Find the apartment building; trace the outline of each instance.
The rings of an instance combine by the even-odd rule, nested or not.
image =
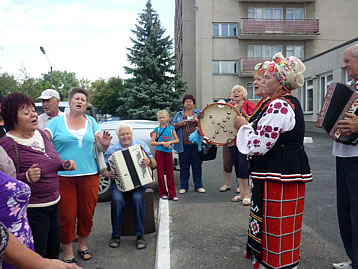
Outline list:
[[[293,55],[302,59],[308,58],[341,44],[358,36],[358,28],[355,23],[358,12],[358,0],[274,0],[270,1],[248,0],[176,0],[175,29],[175,48],[177,60],[177,67],[181,75],[188,84],[188,92],[197,97],[197,107],[202,108],[216,100],[227,97],[228,93],[235,84],[245,85],[248,90],[248,98],[254,101],[258,99],[254,94],[252,82],[252,74],[255,64],[269,59],[276,53],[280,51],[287,56]],[[301,91],[297,91],[298,98],[302,98]]]

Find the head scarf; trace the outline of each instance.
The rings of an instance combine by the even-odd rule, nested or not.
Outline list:
[[[303,74],[306,69],[305,65],[297,58],[293,56],[288,57],[284,58],[281,51],[273,56],[273,60],[270,64],[267,70],[271,74],[278,79],[281,84],[286,91],[291,91],[295,89],[303,86],[304,82],[304,78]]]
[[[266,62],[256,64],[255,68],[255,72],[258,71],[259,71],[263,74],[265,73],[271,63],[270,61],[264,61]]]

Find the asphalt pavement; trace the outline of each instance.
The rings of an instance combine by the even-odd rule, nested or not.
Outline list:
[[[247,239],[247,234],[249,207],[245,207],[239,202],[231,202],[236,186],[233,176],[230,191],[222,193],[217,190],[224,182],[222,166],[222,152],[219,148],[216,160],[203,163],[203,180],[206,193],[198,193],[193,190],[192,179],[189,192],[179,195],[179,201],[169,201],[169,226],[170,258],[171,268],[197,269],[201,268],[212,269],[252,268],[249,260],[245,259],[245,251]],[[313,176],[313,182],[306,184],[306,195],[301,246],[301,256],[299,268],[308,269],[332,268],[332,262],[338,262],[347,260],[339,234],[336,209],[335,164],[335,158],[331,155],[332,141],[327,135],[319,133],[307,133],[306,136],[312,137],[313,143],[304,145],[309,158]],[[112,249],[108,245],[111,234],[110,211],[110,202],[97,204],[93,230],[88,243],[93,254],[93,259],[85,262],[78,258],[81,266],[88,269],[139,268],[156,268],[156,259],[157,233],[146,234],[147,248],[143,250],[135,250],[135,236],[122,236],[120,248]],[[179,189],[179,172],[174,171],[177,190]],[[158,198],[155,192],[155,208],[158,209]],[[152,186],[156,192],[156,185]],[[77,249],[76,242],[73,249]],[[156,211],[156,221],[158,220]]]

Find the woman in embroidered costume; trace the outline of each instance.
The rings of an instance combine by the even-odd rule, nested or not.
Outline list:
[[[304,82],[303,75],[305,68],[304,64],[295,57],[284,58],[281,53],[277,53],[265,72],[263,83],[265,87],[264,92],[270,99],[262,105],[260,114],[251,124],[247,124],[246,120],[241,116],[236,119],[235,125],[239,130],[237,138],[237,146],[239,151],[252,157],[250,171],[250,177],[252,181],[252,199],[249,226],[249,232],[247,250],[247,256],[251,258],[255,269],[262,268],[298,268],[301,230],[304,205],[305,183],[313,180],[307,157],[303,147],[304,131],[304,122],[303,113],[299,101],[290,94],[291,91],[302,86]]]

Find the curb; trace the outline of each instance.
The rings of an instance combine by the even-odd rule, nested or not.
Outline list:
[[[158,226],[157,241],[156,252],[155,269],[170,269],[170,248],[169,225],[169,205],[168,200],[160,199],[159,197],[158,216]]]

